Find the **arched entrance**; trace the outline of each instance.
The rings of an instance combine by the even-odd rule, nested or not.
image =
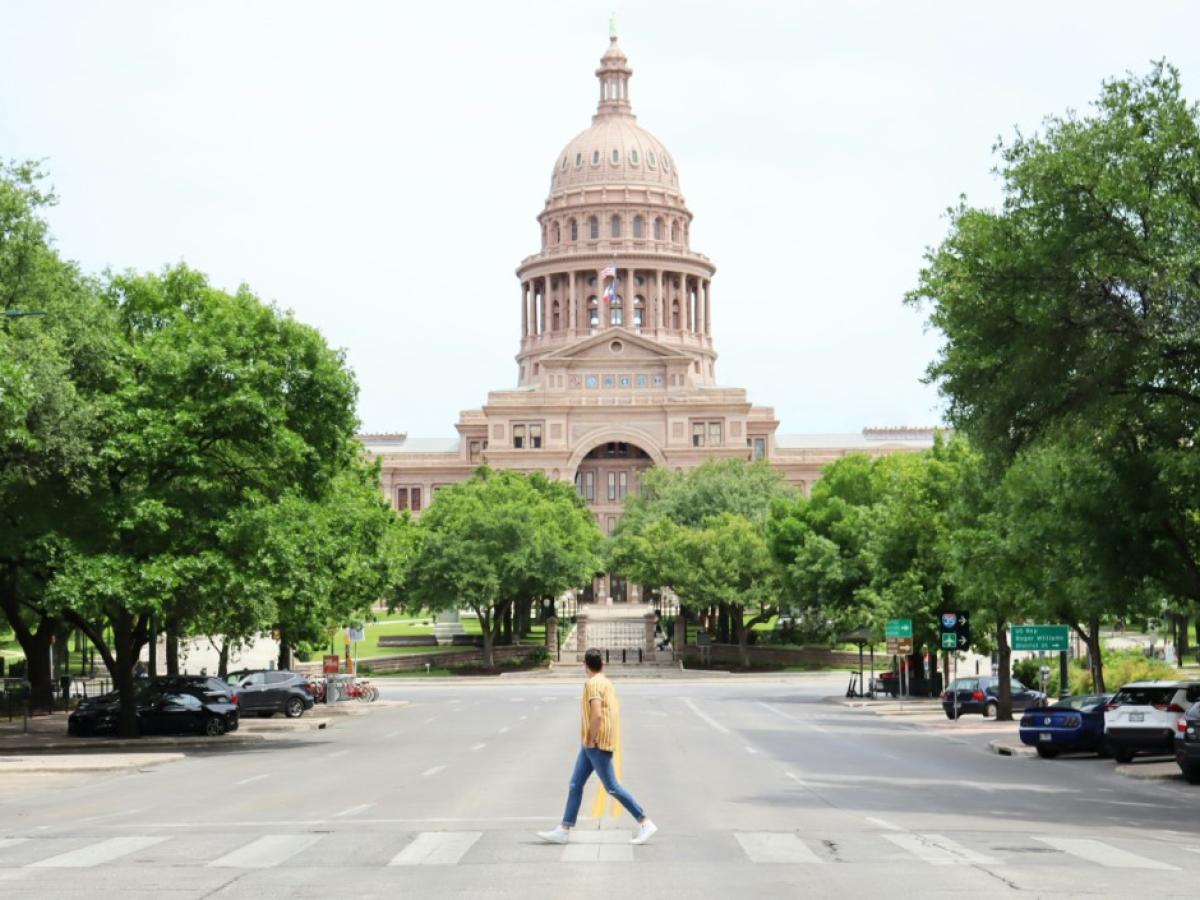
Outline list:
[[[603,533],[612,534],[622,514],[626,498],[639,493],[642,474],[656,463],[650,453],[637,444],[624,440],[608,440],[594,445],[579,457],[574,478],[577,491],[589,508]],[[580,599],[586,603],[644,603],[644,591],[640,585],[630,583],[618,573],[607,573],[595,578],[590,586],[585,588]]]

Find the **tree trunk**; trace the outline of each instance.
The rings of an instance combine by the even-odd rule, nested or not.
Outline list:
[[[744,613],[742,607],[732,606],[729,609],[729,616],[736,636],[739,652],[739,657],[742,668],[750,669],[750,660],[748,652],[748,642],[750,631],[744,624]]]
[[[174,619],[167,619],[165,633],[165,646],[166,668],[168,676],[179,676],[179,644],[178,621]]]
[[[10,569],[0,579],[0,605],[11,628],[26,657],[26,676],[30,683],[30,708],[35,711],[50,711],[53,707],[53,686],[51,652],[51,638],[58,625],[58,620],[48,617],[40,617],[36,628],[30,628],[23,615],[20,602],[18,598],[15,572]]]
[[[1078,625],[1074,625],[1075,630],[1084,641],[1088,651],[1089,668],[1093,679],[1092,692],[1097,693],[1105,693],[1105,687],[1103,673],[1103,662],[1101,654],[1100,629],[1099,618],[1094,616],[1088,620],[1086,630]]]
[[[718,608],[718,618],[717,639],[719,643],[729,643],[731,639],[731,616],[729,604],[721,603]]]
[[[1188,652],[1188,616],[1185,614],[1180,614],[1178,618],[1178,638],[1176,644],[1177,667],[1183,667],[1184,663],[1184,658]]]
[[[1012,712],[1011,681],[1011,649],[1009,644],[1007,623],[1002,619],[996,624],[996,638],[998,654],[998,662],[999,694],[996,721],[1011,721],[1013,717]]]
[[[479,618],[483,640],[482,653],[482,667],[488,670],[494,669],[494,648],[495,638],[499,630],[502,611],[493,609],[489,615],[480,614]]]
[[[288,634],[281,624],[278,630],[280,635],[279,642],[279,649],[277,665],[278,669],[286,671],[291,669],[291,648],[288,639]]]
[[[227,637],[222,639],[219,651],[218,666],[218,677],[224,680],[228,674],[228,669],[230,646],[230,642]]]
[[[134,616],[122,606],[111,619],[113,647],[113,664],[111,669],[114,685],[120,696],[118,724],[118,736],[130,738],[139,736],[135,691],[135,682],[133,670],[136,659],[134,655]]]

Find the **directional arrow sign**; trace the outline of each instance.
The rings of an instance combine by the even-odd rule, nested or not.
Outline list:
[[[911,619],[891,619],[886,622],[885,627],[885,638],[913,638],[913,627]]]
[[[969,612],[965,610],[944,610],[939,613],[940,638],[940,646],[944,649],[952,649],[965,652],[971,645],[970,622]]]

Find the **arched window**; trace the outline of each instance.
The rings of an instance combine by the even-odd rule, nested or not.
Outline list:
[[[623,325],[623,308],[622,297],[618,293],[610,305],[610,324],[615,327]]]
[[[564,156],[561,164],[561,168],[564,172],[566,169],[568,164],[568,160],[566,156]]]
[[[633,237],[639,239],[644,236],[644,218],[640,215],[636,215],[633,221]]]
[[[635,331],[640,333],[644,323],[645,301],[644,297],[640,295],[636,295],[634,299],[633,318],[633,323]]]
[[[553,226],[553,243],[556,245],[561,242],[561,229],[559,223],[555,222]]]
[[[631,149],[628,154],[631,164],[637,165],[639,161],[639,157],[637,149]]]
[[[678,299],[675,299],[672,303],[671,327],[675,330],[679,331],[681,326],[680,315],[680,305]]]
[[[575,165],[577,168],[581,166],[582,162],[582,153],[577,151],[575,159]]]
[[[594,295],[589,297],[587,303],[589,328],[594,332],[599,329],[600,321],[599,305],[598,298]]]
[[[654,168],[656,164],[656,156],[654,151],[649,151],[647,155],[648,162],[649,168]]]
[[[611,155],[611,159],[613,164],[619,164],[620,160],[620,150],[613,148]]]
[[[663,240],[663,219],[660,217],[656,217],[653,224],[653,238],[659,241]]]
[[[557,332],[561,330],[561,319],[560,304],[558,300],[554,300],[552,307],[552,331]]]
[[[589,218],[589,238],[595,240],[599,238],[599,226],[598,219],[595,215]]]
[[[678,223],[674,220],[671,225],[670,238],[671,242],[674,243],[678,241]]]
[[[611,237],[618,238],[621,236],[621,220],[619,215],[612,215],[610,222],[610,227]]]
[[[573,242],[578,240],[578,223],[576,219],[572,218],[569,221],[569,226],[570,240]]]
[[[592,154],[592,165],[598,165],[600,161],[600,150],[594,150]]]

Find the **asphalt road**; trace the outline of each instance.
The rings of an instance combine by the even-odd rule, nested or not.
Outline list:
[[[1014,759],[988,753],[979,720],[937,725],[886,719],[823,702],[842,682],[816,677],[788,681],[617,682],[624,713],[625,782],[662,829],[648,845],[631,848],[632,819],[582,819],[570,846],[544,845],[533,833],[558,821],[577,744],[579,685],[503,679],[450,684],[390,683],[385,696],[413,701],[269,747],[197,754],[177,763],[130,774],[0,779],[0,890],[6,898],[433,898],[792,897],[911,896],[1197,896],[1200,869],[1200,788],[1120,778],[1106,761]]]

